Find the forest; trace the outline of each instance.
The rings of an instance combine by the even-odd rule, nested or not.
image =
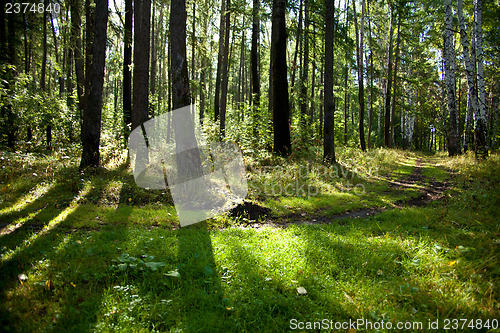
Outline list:
[[[498,120],[500,113],[500,5],[498,0],[197,0],[0,0],[0,330],[8,332],[171,332],[396,331],[450,330],[495,332],[500,329],[500,165]]]

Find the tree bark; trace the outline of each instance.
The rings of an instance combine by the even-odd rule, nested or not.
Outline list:
[[[385,105],[384,130],[384,143],[386,147],[391,147],[392,142],[390,129],[391,127],[391,115],[390,111],[391,101],[392,79],[393,53],[393,46],[394,20],[394,9],[391,5],[391,17],[389,39],[388,62],[387,78],[386,93]]]
[[[362,151],[366,151],[366,147],[364,131],[364,113],[365,109],[364,94],[364,67],[363,63],[364,45],[363,41],[364,29],[364,16],[365,4],[364,0],[362,0],[362,10],[360,27],[361,33],[359,33],[358,28],[357,14],[356,12],[355,1],[353,1],[353,7],[355,24],[356,42],[356,50],[357,60],[358,70],[357,68],[358,76],[358,89],[359,111],[359,130],[360,144]]]
[[[396,122],[395,112],[397,96],[397,76],[398,70],[400,49],[401,25],[401,13],[398,8],[398,21],[397,28],[398,30],[396,42],[395,59],[393,79],[392,86],[393,84],[393,90],[391,106],[390,130],[391,146],[395,148],[395,120]]]
[[[469,45],[465,21],[463,16],[463,12],[462,8],[463,4],[463,0],[458,0],[458,13],[460,33],[462,47],[468,86],[468,94],[466,116],[464,132],[464,152],[468,151],[470,140],[470,131],[472,118],[472,114],[476,114],[478,107],[477,102],[477,94],[476,92],[474,75],[475,69],[475,65],[471,59],[469,52]]]
[[[324,143],[323,141],[324,159],[329,163],[336,163],[334,137],[334,118],[333,95],[333,69],[334,57],[333,48],[334,26],[334,0],[325,0],[325,6],[326,12],[325,21],[326,25],[325,36],[325,49],[324,82]]]
[[[274,129],[274,153],[281,155],[285,155],[289,153],[291,149],[289,122],[290,112],[288,90],[286,53],[286,42],[287,36],[285,18],[285,14],[286,0],[273,0],[272,19],[272,25],[271,48],[272,84],[271,88],[272,94],[273,125]]]
[[[224,45],[225,29],[226,25],[225,24],[226,0],[221,0],[220,22],[219,37],[219,44],[218,57],[216,78],[215,85],[214,111],[214,121],[217,121],[219,119],[220,107],[220,94],[222,71],[223,56],[224,50]]]
[[[474,29],[476,42],[477,80],[478,100],[478,109],[475,114],[474,118],[475,122],[474,137],[475,135],[475,151],[476,157],[488,157],[487,135],[486,112],[485,89],[484,73],[483,52],[482,29],[482,0],[475,0],[475,5],[474,9],[475,13]]]
[[[170,41],[169,46],[171,54],[172,96],[173,110],[175,110],[189,105],[191,101],[189,83],[189,79],[187,61],[188,63],[186,48],[186,24],[187,16],[185,0],[171,0],[170,23]],[[193,179],[201,176],[201,161],[198,149],[191,149],[187,150],[186,147],[191,147],[196,146],[195,139],[195,133],[180,133],[191,126],[183,126],[182,122],[176,120],[174,115],[174,132],[176,135],[176,146],[178,175],[184,179]],[[183,140],[178,139],[182,136]]]
[[[371,18],[369,18],[368,21],[369,36],[370,60],[370,102],[368,118],[368,140],[367,144],[368,148],[371,148],[371,136],[372,128],[373,106],[373,50],[372,43],[371,22]],[[366,7],[367,11],[367,17],[369,17],[369,5],[368,3]]]
[[[225,126],[227,103],[228,79],[229,48],[230,36],[230,0],[226,0],[226,7],[224,37],[223,61],[222,65],[221,82],[220,110],[220,136],[222,140],[225,136]]]
[[[303,60],[301,64],[301,76],[300,80],[301,88],[299,102],[300,100],[300,110],[301,130],[305,130],[306,123],[305,119],[307,115],[308,108],[307,87],[309,63],[309,4],[309,0],[304,0],[304,13],[305,11],[304,23],[303,46],[304,44]]]
[[[455,69],[455,56],[453,38],[453,20],[451,6],[451,0],[445,0],[445,31],[444,50],[445,72],[446,89],[449,115],[449,127],[448,150],[449,155],[452,156],[456,155],[460,153],[459,140],[457,127],[456,108],[456,92]]]
[[[108,10],[108,0],[96,0],[96,21],[94,34],[93,47],[92,78],[91,76],[88,98],[88,107],[84,111],[83,117],[82,138],[83,151],[80,166],[81,169],[88,167],[99,167],[99,151],[101,124],[102,102],[102,94],[104,81],[105,59],[107,32]]]
[[[125,140],[128,136],[130,127],[132,123],[132,75],[131,71],[132,59],[132,34],[133,12],[132,0],[125,0],[125,15],[124,38],[124,51],[123,74],[123,114],[126,131],[125,136]]]
[[[134,51],[133,90],[132,125],[131,129],[133,130],[138,126],[148,120],[149,96],[149,77],[150,35],[151,0],[134,0]]]
[[[252,90],[252,103],[253,107],[252,118],[252,122],[254,130],[254,138],[257,134],[256,127],[256,121],[257,113],[260,107],[260,80],[258,64],[259,60],[258,53],[259,52],[258,47],[260,32],[260,0],[253,0],[252,17],[252,30],[251,53],[251,68]]]

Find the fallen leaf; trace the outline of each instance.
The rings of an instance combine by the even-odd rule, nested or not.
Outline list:
[[[456,264],[456,261],[451,261],[447,264],[450,266],[452,266]]]

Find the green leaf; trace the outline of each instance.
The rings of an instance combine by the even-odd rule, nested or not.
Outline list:
[[[166,266],[164,262],[148,262],[144,264],[152,270],[152,271],[156,271],[158,268]]]

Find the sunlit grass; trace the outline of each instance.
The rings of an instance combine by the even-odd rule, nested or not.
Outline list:
[[[80,199],[85,197],[91,189],[91,185],[87,184],[78,194],[78,196],[73,199],[69,206],[62,210],[60,214],[50,221],[39,231],[34,233],[26,239],[24,240],[23,244],[19,245],[13,250],[3,254],[0,258],[3,261],[9,260],[14,256],[20,251],[31,245],[31,243],[44,235],[54,228],[63,221],[80,206],[77,203]]]
[[[15,203],[0,210],[0,216],[3,215],[8,214],[15,211],[19,211],[23,209],[33,202],[40,198],[47,193],[50,189],[54,187],[56,181],[53,181],[49,183],[41,183],[37,185],[28,193],[20,197]]]
[[[498,189],[498,156],[482,164],[467,156],[449,159],[439,155],[425,156],[417,153],[383,149],[362,153],[357,150],[346,149],[339,152],[339,160],[352,167],[358,165],[358,173],[346,168],[353,176],[336,177],[332,182],[322,177],[318,163],[314,162],[316,169],[297,176],[301,160],[282,161],[293,170],[281,175],[284,183],[302,178],[315,184],[330,184],[330,190],[315,196],[265,196],[257,203],[271,208],[273,213],[281,218],[291,214],[300,220],[308,219],[315,214],[329,216],[366,208],[389,208],[369,218],[333,220],[329,224],[309,225],[291,225],[287,228],[242,228],[228,215],[178,231],[175,209],[162,192],[152,193],[135,188],[131,176],[119,159],[92,175],[84,175],[73,169],[55,174],[56,184],[32,200],[38,202],[13,209],[28,192],[19,193],[3,214],[10,222],[0,240],[2,259],[0,266],[0,324],[5,331],[151,332],[160,331],[249,331],[282,332],[288,330],[292,317],[302,321],[327,319],[344,320],[363,318],[374,321],[423,321],[447,318],[497,318],[500,311],[498,287],[500,279]],[[396,203],[419,194],[415,187],[397,190],[385,180],[395,181],[411,174],[416,160],[423,157],[423,187],[432,179],[442,182],[449,177],[450,197],[424,207],[400,207]],[[347,185],[346,180],[364,185],[366,192],[360,195],[339,187]],[[278,171],[256,177],[270,185]],[[160,263],[155,271],[145,264]],[[306,289],[307,294],[299,294],[298,287]],[[136,259],[124,259],[124,253]]]

